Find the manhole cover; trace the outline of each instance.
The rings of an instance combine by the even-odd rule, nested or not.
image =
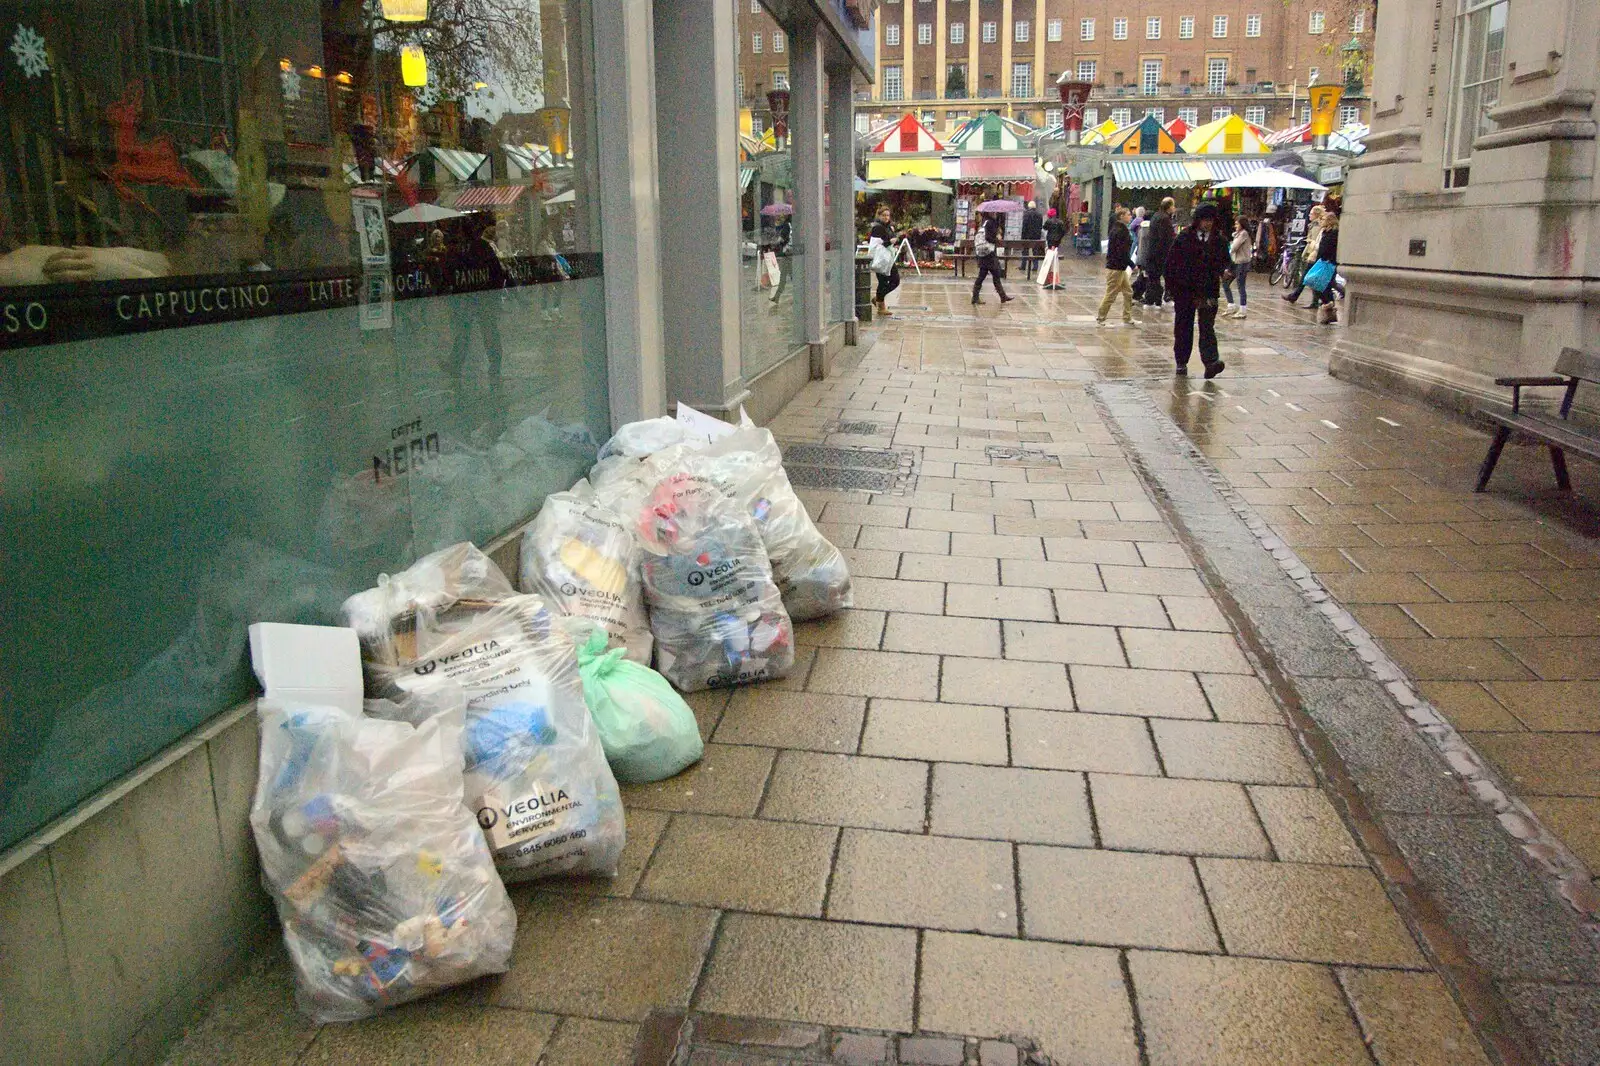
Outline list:
[[[792,483],[801,487],[877,493],[904,493],[913,483],[914,458],[911,452],[863,448],[850,448],[809,444],[782,445],[785,467]]]
[[[806,466],[786,463],[785,468],[792,484],[798,487],[825,489],[848,490],[884,493],[893,491],[897,477],[893,472],[848,468],[837,468]]]
[[[1033,1042],[1021,1037],[998,1039],[942,1034],[906,1034],[848,1029],[762,1019],[657,1010],[643,1023],[634,1066],[891,1066],[1051,1066],[1051,1059],[1038,1052]]]
[[[1013,446],[997,445],[988,445],[985,449],[986,456],[991,460],[1009,461],[1043,465],[1056,465],[1058,461],[1056,457],[1041,450]]]

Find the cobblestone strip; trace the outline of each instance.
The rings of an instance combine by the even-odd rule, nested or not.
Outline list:
[[[901,1034],[680,1011],[657,1011],[648,1018],[641,1030],[635,1066],[1055,1066],[1050,1058],[1037,1052],[1030,1041],[939,1035]]]
[[[1507,1016],[1554,1062],[1600,1062],[1600,900],[1582,863],[1506,788],[1486,762],[1411,685],[1401,670],[1217,472],[1139,384],[1099,383],[1088,388],[1161,506],[1194,551],[1219,596],[1278,679],[1280,697],[1303,713],[1300,737],[1328,777],[1381,876],[1472,1019],[1505,1063],[1527,1061]],[[1339,789],[1341,776],[1355,788]]]

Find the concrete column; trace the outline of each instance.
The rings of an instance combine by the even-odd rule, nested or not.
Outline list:
[[[1015,11],[1012,0],[1002,0],[1002,10],[999,31],[999,39],[1001,47],[1000,69],[997,78],[997,86],[1000,98],[1009,100],[1012,94],[1011,89]],[[1008,117],[1014,113],[1011,104],[1007,103],[1001,107],[1002,113]]]
[[[601,246],[605,264],[604,282],[610,409],[613,426],[665,413],[666,393],[663,353],[659,199],[658,195],[652,0],[621,0],[617,3],[591,5],[594,48],[585,55],[607,57],[604,63],[591,63],[595,97],[597,154],[602,219]]]
[[[915,50],[915,13],[916,3],[901,1],[902,16],[902,52],[903,88],[901,104],[910,109],[916,96],[916,80],[914,64]],[[880,13],[886,9],[880,7]]]
[[[935,58],[931,82],[935,99],[945,99],[945,82],[947,66],[946,51],[949,32],[947,18],[946,0],[936,0],[936,7],[934,24],[935,36]]]
[[[657,124],[668,135],[658,139],[662,313],[667,397],[716,413],[734,410],[747,394],[741,374],[739,204],[737,153],[738,109],[736,94],[735,9],[727,0],[654,0],[654,22]]]
[[[824,297],[825,231],[823,135],[823,106],[826,77],[823,66],[823,46],[819,36],[824,28],[812,21],[793,26],[790,38],[790,149],[796,184],[795,213],[791,218],[797,251],[804,256],[803,274],[795,297],[805,339],[808,344],[822,344],[828,318]]]
[[[855,232],[855,165],[852,86],[852,70],[847,67],[828,71],[828,155],[832,202],[826,226],[834,246],[835,282],[830,320],[847,323],[847,335],[854,336],[855,310],[854,274]]]

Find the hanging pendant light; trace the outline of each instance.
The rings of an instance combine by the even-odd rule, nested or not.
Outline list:
[[[428,80],[427,59],[421,46],[407,45],[402,48],[401,57],[401,72],[404,85],[415,88],[425,87]]]
[[[428,0],[382,0],[383,17],[387,20],[397,22],[419,22],[427,19]]]

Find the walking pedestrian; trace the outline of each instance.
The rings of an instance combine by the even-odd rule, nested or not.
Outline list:
[[[985,219],[974,245],[974,252],[977,258],[978,272],[972,291],[972,305],[981,304],[980,293],[985,277],[992,278],[994,287],[1003,305],[1015,299],[1007,295],[1002,285],[1001,268],[998,257],[998,243],[1001,231],[1001,221],[998,215],[990,214]]]
[[[1163,284],[1162,275],[1174,244],[1175,232],[1173,218],[1176,203],[1172,197],[1165,197],[1154,217],[1145,224],[1138,252],[1138,264],[1147,279],[1143,299],[1144,306],[1160,310],[1164,307]]]
[[[789,271],[784,268],[784,260],[787,256],[792,237],[792,224],[789,216],[779,216],[771,249],[778,268],[778,279],[769,298],[770,304],[776,307],[786,286]]]
[[[1037,207],[1036,201],[1028,200],[1020,227],[1020,239],[1027,241],[1042,241],[1044,220]],[[1040,261],[1031,248],[1024,254],[1023,265],[1024,276],[1032,276]]]
[[[1131,235],[1128,228],[1129,212],[1125,206],[1117,206],[1110,226],[1105,263],[1106,270],[1104,295],[1096,316],[1096,324],[1103,327],[1118,294],[1122,297],[1123,321],[1126,326],[1133,323],[1132,311],[1133,301],[1128,269],[1131,264]]]
[[[878,247],[884,247],[893,257],[892,264],[888,272],[878,272],[876,294],[872,303],[877,314],[883,317],[892,316],[885,303],[886,297],[899,287],[901,280],[899,270],[899,236],[892,226],[890,206],[883,204],[876,209],[874,222],[869,233],[869,254],[875,254]]]
[[[1293,305],[1304,290],[1304,276],[1311,263],[1315,260],[1326,212],[1324,207],[1319,204],[1312,207],[1309,216],[1309,227],[1306,242],[1295,262],[1295,272],[1292,290],[1281,298]]]
[[[1234,274],[1238,287],[1238,302],[1236,308],[1233,301],[1232,282],[1224,280],[1224,292],[1228,302],[1224,316],[1240,319],[1246,318],[1248,301],[1246,283],[1255,254],[1255,247],[1249,220],[1242,215],[1237,219],[1236,228],[1229,249]]]
[[[1219,213],[1216,205],[1207,203],[1196,209],[1192,222],[1174,241],[1165,265],[1165,277],[1174,297],[1174,354],[1177,374],[1186,376],[1193,345],[1196,319],[1199,325],[1199,348],[1207,379],[1214,378],[1226,368],[1220,357],[1215,329],[1220,280],[1232,276],[1226,238],[1215,230]]]
[[[1337,272],[1340,213],[1336,208],[1325,211],[1322,228],[1313,262],[1328,262]],[[1312,306],[1316,311],[1318,324],[1331,325],[1338,320],[1335,296],[1337,291],[1335,278],[1331,278],[1323,291],[1313,293]]]
[[[1060,290],[1065,287],[1060,284],[1061,270],[1061,247],[1069,228],[1060,218],[1056,209],[1050,208],[1044,226],[1044,235],[1047,251],[1052,250],[1056,251],[1056,260],[1047,284],[1042,287],[1052,290]]]

